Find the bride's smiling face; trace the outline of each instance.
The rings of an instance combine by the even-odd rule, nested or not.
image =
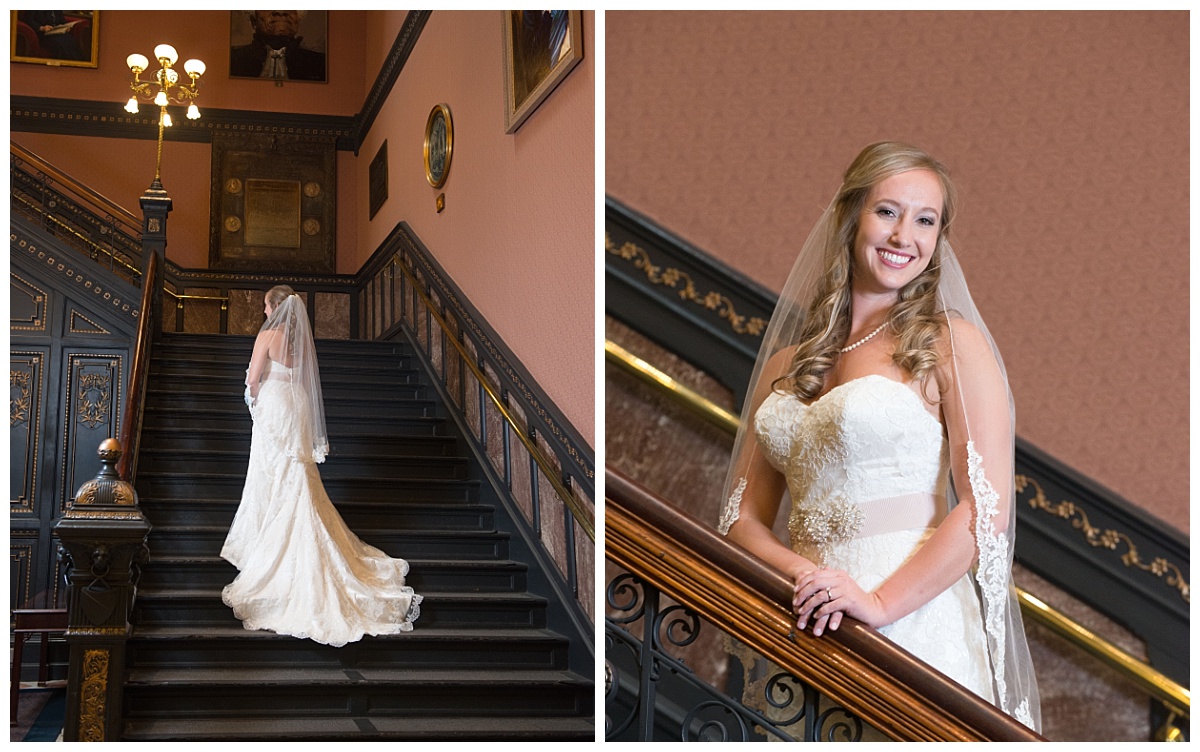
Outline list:
[[[934,172],[923,169],[914,169],[894,175],[876,184],[869,193],[861,211],[853,249],[854,258],[853,289],[861,293],[896,293],[927,268],[937,245],[944,197],[940,180]]]
[[[269,293],[264,296],[264,311],[265,315],[269,317],[273,313],[274,307],[270,302]]]

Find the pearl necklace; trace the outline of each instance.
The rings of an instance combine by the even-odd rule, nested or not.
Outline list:
[[[853,344],[840,349],[840,353],[846,353],[856,348],[865,343],[885,328],[888,322],[886,321],[869,334]]]

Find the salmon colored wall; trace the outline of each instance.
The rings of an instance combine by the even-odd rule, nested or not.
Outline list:
[[[383,242],[399,221],[406,220],[446,271],[585,439],[594,445],[595,334],[594,13],[584,13],[584,58],[513,136],[504,132],[502,63],[502,12],[433,12],[400,77],[360,151],[358,179],[361,262]],[[452,113],[454,136],[452,161],[446,184],[439,191],[430,187],[424,175],[422,147],[427,114],[437,103],[447,103]],[[373,220],[367,220],[369,162],[385,139],[388,143],[389,196]],[[439,192],[445,192],[446,209],[437,214],[434,201]]]
[[[230,11],[113,11],[99,11],[99,67],[94,69],[10,63],[11,94],[29,96],[52,96],[76,99],[124,101],[129,98],[130,71],[124,63],[127,56],[136,52],[151,58],[155,46],[165,42],[175,47],[180,55],[179,69],[185,59],[200,58],[206,65],[198,106],[219,108],[350,116],[361,108],[364,71],[363,29],[366,11],[333,11],[328,20],[328,83],[286,82],[280,87],[268,81],[229,78]]]
[[[985,13],[802,12],[778,14],[606,13],[606,192],[775,291],[781,288],[797,250],[836,189],[842,172],[863,145],[886,138],[912,141],[944,160],[956,178],[962,204],[952,237],[978,305],[1004,355],[1016,402],[1018,435],[1185,532],[1189,529],[1189,20],[1187,12],[1047,12]]]
[[[501,12],[434,12],[358,157],[345,151],[338,154],[337,272],[354,274],[400,221],[406,221],[583,437],[594,446],[594,245],[594,13],[584,14],[584,59],[512,137],[503,132]],[[160,41],[175,45],[183,58],[200,57],[208,65],[199,106],[348,116],[358,113],[407,16],[407,11],[333,11],[330,20],[330,84],[287,83],[281,88],[265,82],[228,79],[228,12],[101,11],[100,69],[56,69],[26,64],[10,64],[13,94],[125,101],[129,97],[124,57],[135,51],[148,55]],[[155,141],[16,133],[12,138],[138,215],[138,198],[154,177]],[[166,140],[161,178],[175,205],[168,224],[168,258],[187,269],[207,267],[211,146]],[[433,212],[434,192],[424,179],[421,148],[428,109],[442,100],[452,107],[456,141],[443,214]],[[368,164],[384,139],[389,140],[390,197],[373,221],[368,221]]]
[[[100,32],[100,60],[98,69],[60,68],[11,62],[11,94],[122,102],[129,97],[129,72],[123,60],[134,51],[149,57],[158,43],[171,43],[184,60],[197,56],[207,64],[198,102],[202,112],[207,107],[326,115],[353,116],[362,106],[365,87],[363,36],[366,11],[338,11],[331,14],[328,25],[329,83],[287,82],[281,87],[269,82],[229,78],[229,11],[101,11],[98,25]],[[156,141],[62,136],[50,134],[16,133],[11,138],[136,214],[140,214],[138,199],[154,178]],[[211,145],[172,142],[168,136],[163,147],[162,182],[174,202],[168,225],[167,257],[184,268],[205,268],[208,264]],[[338,152],[337,273],[356,273],[358,252],[355,218],[357,213],[355,158],[351,153]],[[114,169],[113,154],[120,154],[119,169]]]
[[[139,198],[150,185],[154,177],[157,141],[29,133],[12,133],[11,139],[138,216],[141,212]],[[211,144],[164,141],[161,181],[172,200],[173,208],[168,220],[167,257],[182,268],[207,268],[209,261],[209,237],[211,154]],[[355,191],[356,171],[353,154],[346,152],[337,152],[338,205],[336,236],[337,252],[336,273],[353,274],[359,269],[354,260],[359,256],[355,222],[358,203]]]

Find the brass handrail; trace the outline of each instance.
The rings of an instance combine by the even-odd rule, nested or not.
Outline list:
[[[1072,643],[1092,654],[1130,679],[1173,711],[1184,717],[1190,717],[1190,689],[1184,687],[1147,664],[1088,630],[1027,592],[1016,588],[1023,614],[1046,626]],[[606,359],[648,384],[670,395],[702,417],[732,433],[736,433],[739,421],[737,417],[667,375],[644,360],[634,356],[616,344],[606,339],[605,344]]]
[[[29,207],[45,219],[53,223],[63,232],[70,234],[89,247],[98,252],[105,254],[114,262],[124,267],[132,276],[140,277],[142,271],[118,256],[111,250],[96,243],[90,238],[79,233],[73,226],[69,225],[54,215],[46,211],[36,204],[15,193],[11,197]]]
[[[201,295],[179,294],[173,291],[168,288],[164,287],[163,291],[178,301],[177,308],[183,308],[183,300],[200,300],[221,301],[222,305],[220,310],[227,310],[229,296],[209,296]]]
[[[726,539],[711,527],[609,467],[605,472],[605,558],[642,579],[828,697],[893,739],[915,741],[1041,741],[1045,739],[854,618],[845,618],[839,629],[817,638],[808,631],[796,632],[794,616],[787,607],[793,589],[787,577]]]
[[[15,154],[22,159],[36,166],[42,173],[54,178],[58,182],[66,186],[79,195],[88,199],[98,206],[111,214],[124,220],[134,228],[140,228],[141,220],[129,211],[51,164],[36,154],[17,143],[10,140],[10,153]]]
[[[595,530],[594,513],[585,508],[558,477],[558,472],[504,404],[502,398],[489,383],[486,376],[437,310],[434,303],[421,287],[417,278],[398,252],[393,258],[409,282],[412,289],[421,297],[426,309],[433,317],[445,335],[444,340],[450,342],[459,353],[499,412],[511,428],[591,541],[595,542]]]

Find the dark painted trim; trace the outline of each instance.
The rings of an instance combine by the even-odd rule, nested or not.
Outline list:
[[[1190,576],[1190,543],[1187,536],[1090,479],[1069,468],[1019,437],[1016,448],[1016,472],[1040,486],[1053,514],[1029,504],[1036,492],[1033,482],[1019,495],[1017,558],[1025,566],[1139,635],[1147,643],[1152,666],[1187,686],[1189,678],[1190,591],[1171,582],[1176,567],[1185,583]],[[611,198],[606,198],[606,312],[717,379],[734,392],[740,406],[758,349],[758,337],[735,333],[728,318],[721,318],[720,306],[710,311],[686,297],[725,301],[742,317],[770,317],[776,296]],[[696,295],[679,296],[688,279],[693,280]],[[612,251],[628,243],[638,248],[622,256]],[[1125,561],[1134,559],[1147,568],[1166,569],[1162,576]],[[1092,528],[1091,542],[1083,531]]]
[[[164,141],[211,143],[213,132],[224,132],[298,136],[317,139],[335,139],[337,150],[358,152],[400,75],[432,11],[414,10],[409,12],[378,75],[359,113],[353,116],[337,116],[210,108],[202,106],[202,117],[195,121],[186,120],[183,106],[169,106],[175,125],[164,131]],[[10,133],[31,132],[100,137],[157,140],[157,113],[152,105],[144,105],[136,116],[125,112],[121,102],[44,97],[10,96]]]
[[[741,405],[758,351],[762,329],[773,313],[777,296],[753,281],[612,198],[606,196],[605,239],[606,313],[634,328],[667,349],[696,364],[736,394],[736,404]]]
[[[541,388],[518,358],[435,260],[433,255],[420,241],[406,222],[399,222],[388,238],[362,267],[362,279],[370,279],[394,253],[406,250],[421,264],[420,272],[438,288],[439,299],[452,309],[464,326],[482,345],[501,382],[499,386],[508,391],[511,399],[518,402],[526,419],[547,442],[555,446],[555,454],[563,464],[563,469],[582,489],[589,499],[595,499],[595,458],[592,449]]]
[[[363,105],[362,109],[355,119],[355,138],[353,148],[356,155],[388,97],[416,43],[432,11],[424,10],[411,10],[408,14],[378,75]]]
[[[144,105],[136,116],[127,113],[120,102],[18,96],[10,96],[10,131],[47,133],[78,136],[157,140],[157,114],[153,105]],[[182,107],[171,106],[169,110],[175,124],[164,132],[164,141],[211,143],[213,132],[299,136],[316,139],[335,139],[338,150],[353,150],[355,146],[353,117],[206,108],[202,108],[202,117],[196,121],[187,120]]]

